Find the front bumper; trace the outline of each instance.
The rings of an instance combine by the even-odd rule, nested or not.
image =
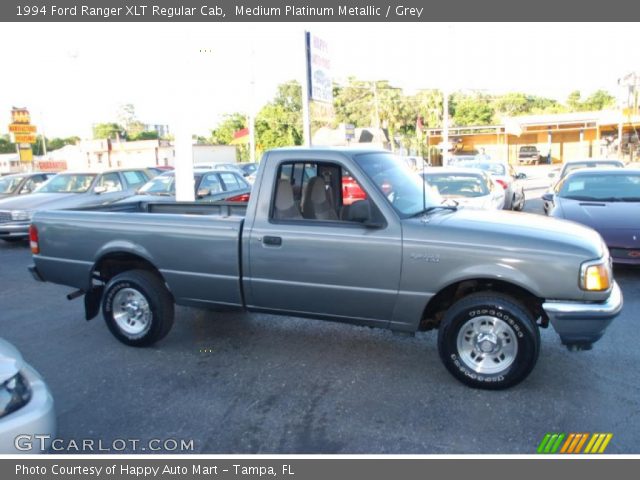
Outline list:
[[[40,375],[30,365],[25,365],[21,372],[28,381],[32,391],[32,396],[29,402],[21,408],[0,419],[0,454],[23,454],[46,453],[56,435],[56,421],[53,398],[46,384]],[[43,438],[43,445],[39,438]]]
[[[623,296],[618,284],[614,282],[610,295],[605,301],[594,303],[580,302],[550,301],[544,302],[542,306],[555,330],[559,335],[563,344],[570,348],[581,349],[589,349],[594,342],[601,338],[609,324],[621,312],[623,305]]]
[[[15,238],[22,237],[28,237],[30,222],[17,222],[13,223],[4,223],[0,224],[0,238],[4,238],[11,237]]]

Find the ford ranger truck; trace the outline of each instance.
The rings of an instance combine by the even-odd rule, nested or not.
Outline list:
[[[129,346],[148,346],[167,336],[173,324],[175,304],[218,310],[236,309],[359,324],[405,332],[437,330],[439,355],[444,365],[455,378],[475,388],[504,389],[524,380],[535,366],[540,350],[540,329],[552,326],[570,350],[590,349],[623,307],[622,293],[613,278],[610,255],[598,232],[574,223],[521,212],[467,210],[447,203],[399,158],[386,151],[321,148],[287,148],[268,151],[262,159],[248,203],[195,204],[191,203],[139,203],[72,210],[35,212],[29,233],[34,265],[29,268],[36,279],[66,285],[77,289],[69,298],[84,296],[87,320],[96,316],[100,309],[113,336]],[[344,202],[343,178],[357,183],[363,194],[355,201]]]

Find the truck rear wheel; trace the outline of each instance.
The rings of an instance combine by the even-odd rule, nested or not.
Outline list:
[[[102,304],[103,315],[107,325],[112,334],[123,343],[132,346],[149,346],[165,337],[172,327],[174,318],[174,306],[171,295],[161,278],[151,272],[143,270],[130,270],[117,275],[110,280],[105,289]]]
[[[509,296],[492,292],[478,292],[461,299],[448,309],[439,328],[438,345],[439,353],[442,361],[451,374],[463,383],[475,388],[490,389],[503,389],[513,386],[525,379],[533,369],[537,361],[540,347],[540,336],[538,328],[530,312],[516,300]]]

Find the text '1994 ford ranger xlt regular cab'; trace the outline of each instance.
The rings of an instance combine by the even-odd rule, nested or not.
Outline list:
[[[30,268],[36,279],[72,286],[79,290],[69,297],[84,295],[88,319],[96,316],[101,306],[109,330],[127,345],[144,346],[160,340],[171,330],[175,304],[217,309],[240,308],[245,310],[349,322],[407,332],[438,328],[438,349],[444,365],[457,379],[473,387],[496,389],[509,387],[524,379],[536,365],[540,347],[539,329],[552,324],[563,343],[575,350],[590,348],[622,308],[622,293],[613,279],[608,249],[595,231],[572,223],[524,213],[471,211],[446,203],[398,158],[387,152],[355,149],[289,148],[269,151],[263,157],[248,204],[145,203],[80,210],[36,212],[29,235],[35,264]],[[362,193],[357,200],[343,194],[343,185],[357,183]]]

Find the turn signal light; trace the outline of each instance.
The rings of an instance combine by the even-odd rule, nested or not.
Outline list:
[[[586,266],[583,271],[583,289],[590,291],[600,291],[607,290],[610,286],[610,274],[609,269],[606,263],[599,263],[601,264],[590,265]]]
[[[500,179],[496,179],[496,182],[500,185],[506,190],[508,187],[507,183],[503,180]]]
[[[38,231],[36,226],[32,224],[31,224],[29,228],[29,236],[30,246],[32,254],[39,254],[40,252],[39,246]]]

